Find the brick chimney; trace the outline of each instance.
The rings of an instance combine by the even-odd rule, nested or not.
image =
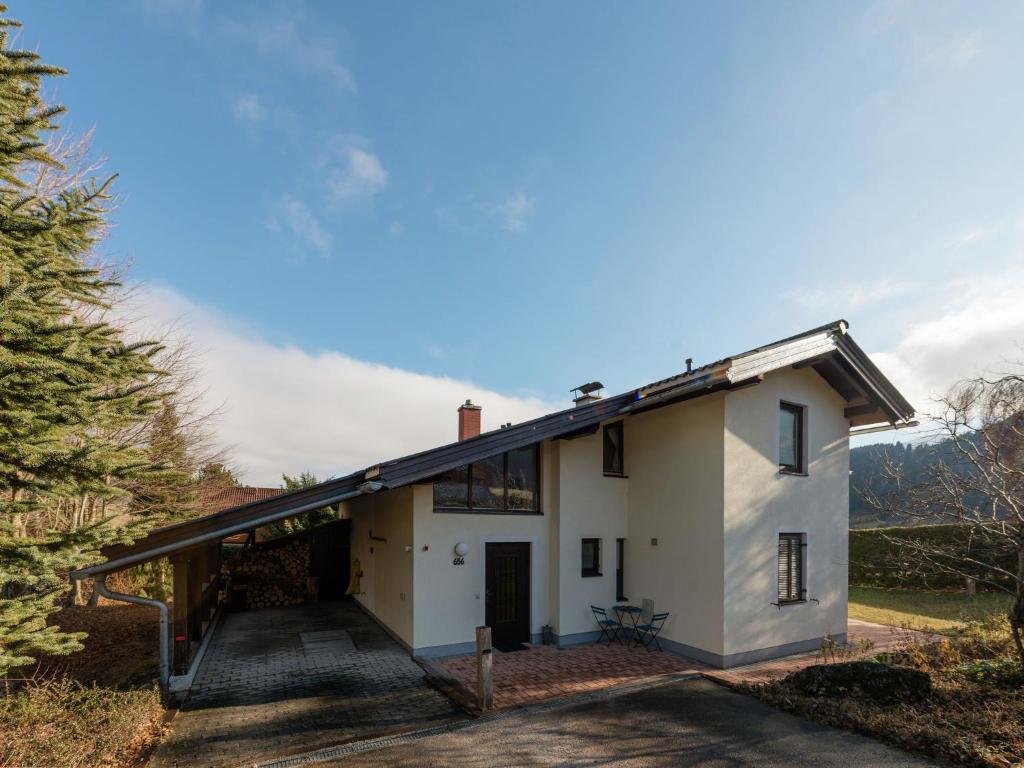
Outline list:
[[[465,403],[458,408],[458,440],[462,441],[479,435],[481,431],[481,406],[472,404],[471,400],[467,399]]]

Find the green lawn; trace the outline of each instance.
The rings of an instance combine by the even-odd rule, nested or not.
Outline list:
[[[1002,594],[982,593],[971,596],[961,592],[905,590],[849,586],[849,617],[871,622],[946,632],[957,629],[965,618],[980,618],[987,614],[1006,611],[1010,598]]]

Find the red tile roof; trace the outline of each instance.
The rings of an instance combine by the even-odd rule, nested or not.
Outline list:
[[[206,514],[271,498],[286,492],[281,488],[273,488],[242,486],[219,486],[204,488],[200,491],[200,504]]]

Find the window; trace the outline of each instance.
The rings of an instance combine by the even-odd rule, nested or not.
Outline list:
[[[603,426],[603,470],[604,474],[620,476],[624,475],[623,432],[623,422],[619,421]]]
[[[620,538],[616,539],[617,547],[616,590],[616,599],[619,601],[625,601],[628,599],[624,593],[624,545],[625,539]]]
[[[539,512],[539,448],[535,445],[515,450],[455,468],[433,479],[434,508],[449,511],[471,511],[485,513],[523,512],[532,513]]]
[[[781,472],[796,473],[804,473],[804,407],[782,402],[780,406],[779,417],[779,468]]]
[[[805,600],[804,566],[806,542],[804,534],[796,533],[780,533],[778,544],[778,599],[780,604],[799,602]]]
[[[581,576],[588,577],[601,576],[600,562],[601,552],[601,540],[597,538],[584,538],[582,541],[582,567]]]

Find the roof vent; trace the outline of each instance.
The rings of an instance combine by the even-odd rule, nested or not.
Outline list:
[[[599,391],[605,387],[600,381],[593,381],[588,383],[580,385],[571,389],[573,396],[573,402],[577,407],[588,404],[601,398]]]
[[[692,373],[693,369],[692,365],[693,361],[693,358],[687,358],[685,362],[686,362],[686,374]]]

